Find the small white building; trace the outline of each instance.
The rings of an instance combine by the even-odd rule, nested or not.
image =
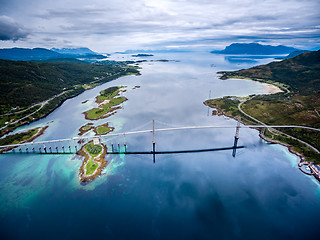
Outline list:
[[[94,137],[93,140],[93,144],[95,145],[99,145],[100,143],[100,138],[98,137]]]

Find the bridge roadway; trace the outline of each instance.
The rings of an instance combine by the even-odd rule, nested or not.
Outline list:
[[[210,125],[206,126],[195,126],[177,127],[153,129],[136,131],[132,131],[120,133],[111,133],[107,135],[103,135],[99,137],[106,137],[110,138],[118,136],[123,136],[144,133],[148,133],[168,131],[183,130],[201,129],[218,128],[235,128],[238,126],[234,125]],[[78,137],[63,139],[50,140],[35,142],[29,142],[20,144],[8,145],[4,145],[0,146],[0,148],[13,147],[41,144],[56,143],[68,141],[86,140],[95,138],[100,136],[80,136],[82,137]],[[316,131],[320,131],[320,129],[310,127],[294,125],[243,125],[239,127],[242,128],[301,128],[308,129]]]

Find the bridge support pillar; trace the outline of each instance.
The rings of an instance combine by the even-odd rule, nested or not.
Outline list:
[[[155,143],[153,143],[153,163],[155,163]]]
[[[234,138],[234,142],[232,156],[235,157],[236,155],[236,151],[239,138],[240,123],[240,119],[239,117],[236,129],[235,137]]]

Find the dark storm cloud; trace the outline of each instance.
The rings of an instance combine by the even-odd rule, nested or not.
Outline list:
[[[26,37],[28,34],[28,32],[21,26],[17,23],[11,18],[7,16],[0,16],[0,40],[11,40],[15,41]]]

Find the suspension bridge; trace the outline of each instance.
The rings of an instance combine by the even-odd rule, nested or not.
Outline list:
[[[236,125],[217,125],[195,126],[180,126],[161,128],[155,128],[155,121],[153,120],[152,129],[142,130],[136,130],[119,133],[110,133],[106,135],[92,136],[80,136],[71,138],[29,142],[18,144],[0,146],[0,149],[8,149],[7,153],[27,153],[50,154],[74,154],[84,145],[92,141],[95,144],[99,144],[112,145],[108,149],[107,154],[150,154],[154,155],[159,154],[186,153],[197,152],[215,151],[232,150],[232,155],[235,157],[237,149],[246,147],[244,146],[238,146],[240,128],[260,128],[264,129],[279,128],[302,128],[316,131],[320,131],[320,129],[310,127],[293,125],[240,125],[239,120]],[[179,150],[173,151],[156,151],[156,133],[184,130],[203,129],[213,129],[216,128],[234,128],[235,132],[233,145],[229,147],[202,149]],[[139,134],[152,134],[152,150],[148,151],[127,151],[127,142],[126,137],[132,135],[136,135]],[[118,140],[118,143],[115,143],[114,139]],[[156,121],[165,124],[169,124],[158,121]]]

